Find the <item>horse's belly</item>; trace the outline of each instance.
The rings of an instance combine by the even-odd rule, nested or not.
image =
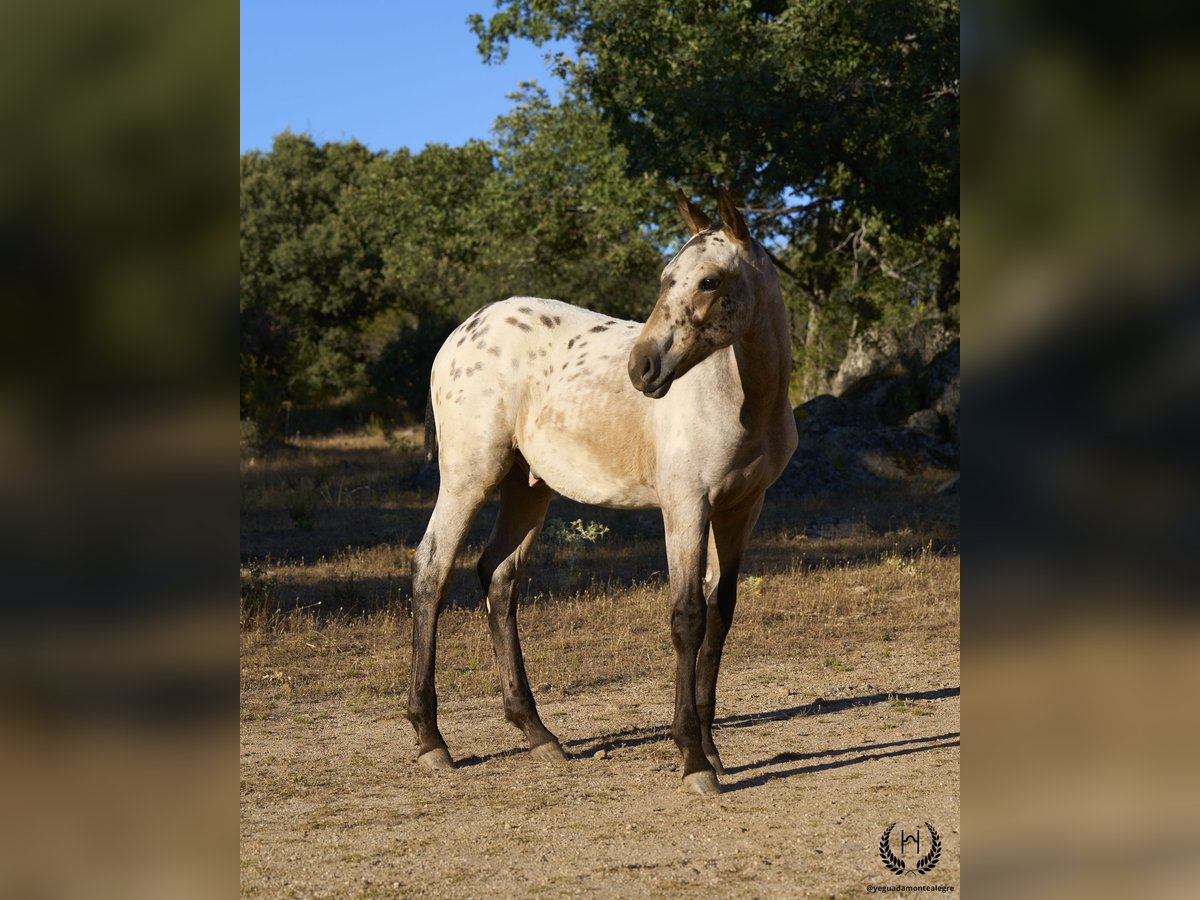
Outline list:
[[[660,505],[655,488],[641,477],[616,448],[608,455],[591,443],[579,441],[572,433],[544,429],[535,435],[528,435],[519,448],[530,466],[531,476],[543,481],[556,492],[578,502],[614,508],[651,508]]]

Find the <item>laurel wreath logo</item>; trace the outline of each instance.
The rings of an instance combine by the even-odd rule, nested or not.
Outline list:
[[[884,865],[895,874],[900,875],[905,873],[906,867],[906,862],[893,854],[890,848],[889,838],[892,831],[897,823],[893,822],[885,830],[882,835],[880,842],[880,855]]]
[[[925,874],[935,868],[939,861],[942,847],[940,837],[934,827],[928,822],[924,822],[931,837],[930,851],[918,859],[913,869],[909,870],[904,860],[898,857],[890,849],[890,836],[897,823],[893,822],[884,831],[880,840],[880,855],[883,865],[896,875],[915,874]]]
[[[925,824],[931,836],[931,847],[928,853],[916,862],[915,869],[916,874],[924,874],[930,871],[936,866],[939,861],[942,847],[939,835],[930,823],[926,822]]]

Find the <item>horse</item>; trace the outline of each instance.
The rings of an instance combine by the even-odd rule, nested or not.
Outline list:
[[[435,682],[436,628],[453,565],[474,517],[498,487],[500,500],[497,520],[477,566],[502,687],[505,718],[524,732],[533,757],[565,763],[561,743],[540,719],[523,664],[516,611],[525,566],[555,494],[584,503],[619,508],[661,508],[664,523],[671,602],[671,637],[676,657],[674,718],[670,732],[682,756],[683,788],[704,795],[720,794],[724,769],[712,736],[718,669],[735,608],[739,565],[768,487],[780,476],[798,444],[794,417],[788,398],[792,350],[785,307],[771,257],[751,235],[728,190],[719,186],[719,226],[681,192],[675,198],[690,236],[661,272],[657,302],[645,324],[614,318],[555,300],[518,296],[482,307],[452,332],[436,356],[430,379],[430,400],[441,487],[425,534],[413,556],[413,653],[407,715],[417,735],[419,763],[438,771],[455,765],[438,727]]]

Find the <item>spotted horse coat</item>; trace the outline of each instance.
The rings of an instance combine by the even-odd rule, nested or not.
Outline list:
[[[617,319],[554,300],[518,296],[479,309],[451,334],[436,357],[431,374],[431,408],[439,450],[440,488],[437,503],[413,561],[413,663],[407,710],[419,743],[418,758],[433,769],[450,769],[454,763],[438,727],[434,679],[436,626],[454,559],[477,512],[498,487],[501,493],[498,519],[476,569],[484,590],[507,718],[524,732],[535,756],[564,762],[561,746],[539,717],[523,664],[515,612],[525,564],[556,493],[584,503],[623,508],[660,508],[663,512],[671,587],[671,635],[676,654],[676,699],[672,735],[682,754],[684,785],[702,795],[720,792],[721,759],[712,738],[717,672],[736,601],[737,572],[748,536],[760,512],[765,489],[781,474],[796,445],[796,428],[787,395],[791,361],[788,322],[773,264],[722,187],[719,227],[680,193],[677,203],[692,236],[663,270],[657,304],[645,324]]]

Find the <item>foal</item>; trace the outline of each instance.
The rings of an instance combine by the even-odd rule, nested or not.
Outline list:
[[[733,617],[739,564],[766,490],[782,472],[798,442],[788,395],[791,355],[788,325],[775,269],[724,188],[719,188],[720,227],[679,192],[676,202],[692,236],[663,270],[657,303],[645,325],[618,320],[554,300],[516,297],[481,308],[451,334],[435,359],[431,377],[431,404],[440,444],[440,492],[426,533],[413,558],[413,659],[407,716],[417,732],[420,762],[437,770],[454,766],[438,726],[434,678],[436,627],[454,561],[472,520],[498,485],[500,492],[499,516],[477,568],[486,599],[506,718],[524,732],[535,757],[564,761],[561,745],[539,718],[523,663],[515,615],[524,568],[554,494],[611,508],[662,508],[672,601],[671,634],[677,662],[673,737],[682,754],[684,784],[700,794],[719,794],[723,768],[712,737],[716,683],[722,648]]]

